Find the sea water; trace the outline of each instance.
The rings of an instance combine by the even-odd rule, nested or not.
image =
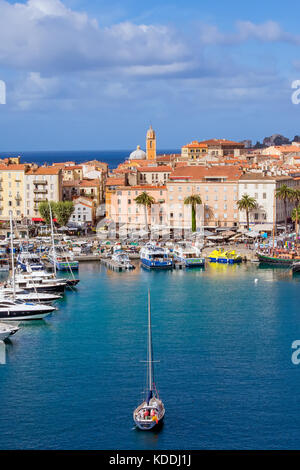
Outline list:
[[[75,292],[69,291],[58,304],[59,310],[45,320],[25,324],[6,347],[6,365],[0,365],[0,449],[296,449],[300,448],[300,366],[292,364],[292,342],[300,338],[299,290],[300,279],[285,269],[263,269],[251,264],[237,266],[211,265],[204,269],[151,272],[138,267],[132,272],[115,273],[96,263],[81,263],[79,273],[81,281]],[[154,359],[161,362],[155,363],[155,382],[166,409],[165,422],[160,432],[145,432],[135,429],[131,413],[144,397],[146,348],[147,334],[147,287],[151,289]]]

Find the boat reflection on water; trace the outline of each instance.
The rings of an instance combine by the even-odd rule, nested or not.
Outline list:
[[[0,365],[5,365],[6,363],[6,344],[2,341],[0,341]],[[8,339],[7,341],[9,341]]]

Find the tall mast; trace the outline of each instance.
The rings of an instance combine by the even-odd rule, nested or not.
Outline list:
[[[153,356],[152,343],[151,322],[151,308],[150,293],[150,289],[148,289],[148,391],[150,392],[152,391],[153,383]]]
[[[275,241],[276,219],[276,189],[274,190],[273,205],[273,250],[274,252],[275,245]]]
[[[11,256],[12,272],[13,290],[13,298],[15,301],[15,274],[14,261],[13,242],[13,229],[12,218],[12,214],[10,211],[10,233],[11,251]]]
[[[54,270],[54,274],[56,277],[56,256],[54,240],[53,222],[52,215],[52,211],[50,202],[48,200],[50,214],[51,232],[52,248],[53,252],[53,256],[54,264],[53,262]]]

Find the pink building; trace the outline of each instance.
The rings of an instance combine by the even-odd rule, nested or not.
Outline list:
[[[130,186],[118,186],[110,194],[110,207],[106,209],[111,220],[120,226],[128,229],[139,230],[145,229],[145,218],[144,207],[137,205],[135,201],[136,197],[143,192],[145,192],[154,198],[155,202],[148,210],[148,221],[149,227],[163,225],[167,216],[166,201],[166,186],[161,186],[147,185]]]
[[[186,228],[190,227],[191,223],[191,212],[190,207],[184,204],[185,198],[193,194],[200,195],[203,205],[198,207],[196,216],[198,226],[211,227],[221,226],[226,227],[234,226],[238,225],[239,216],[237,207],[238,193],[238,181],[243,172],[235,166],[204,167],[202,166],[183,166],[175,169],[170,176],[170,180],[167,184],[167,205],[168,209],[167,222],[170,226]]]

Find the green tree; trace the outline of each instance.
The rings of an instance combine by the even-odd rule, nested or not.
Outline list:
[[[284,184],[278,188],[275,192],[275,196],[277,199],[282,200],[284,205],[285,223],[285,228],[287,231],[287,202],[293,200],[293,197],[294,193],[293,189],[289,187],[285,184]]]
[[[196,195],[192,195],[185,198],[184,203],[184,204],[189,205],[191,205],[192,217],[192,232],[196,232],[196,206],[202,204],[202,200],[200,196],[195,194]]]
[[[246,194],[244,194],[241,199],[237,201],[237,205],[239,210],[241,211],[245,211],[246,212],[247,228],[249,231],[249,215],[250,211],[251,211],[257,207],[257,201],[252,197]]]
[[[62,201],[55,203],[54,209],[54,213],[56,217],[57,221],[60,226],[65,226],[68,222],[71,216],[75,209],[72,201]]]
[[[136,204],[144,207],[145,221],[145,229],[148,233],[149,230],[148,225],[148,210],[151,206],[151,205],[155,203],[155,199],[146,192],[143,192],[135,198],[135,200]]]
[[[49,225],[50,223],[50,213],[49,202],[47,201],[45,202],[43,202],[39,203],[38,209],[42,219]],[[52,201],[50,202],[52,213],[52,217],[54,217],[55,213],[55,209],[56,203]]]
[[[296,242],[296,246],[298,243],[299,225],[300,215],[300,205],[299,205],[293,209],[292,214],[292,219],[295,223],[295,230],[296,236],[295,238]]]

